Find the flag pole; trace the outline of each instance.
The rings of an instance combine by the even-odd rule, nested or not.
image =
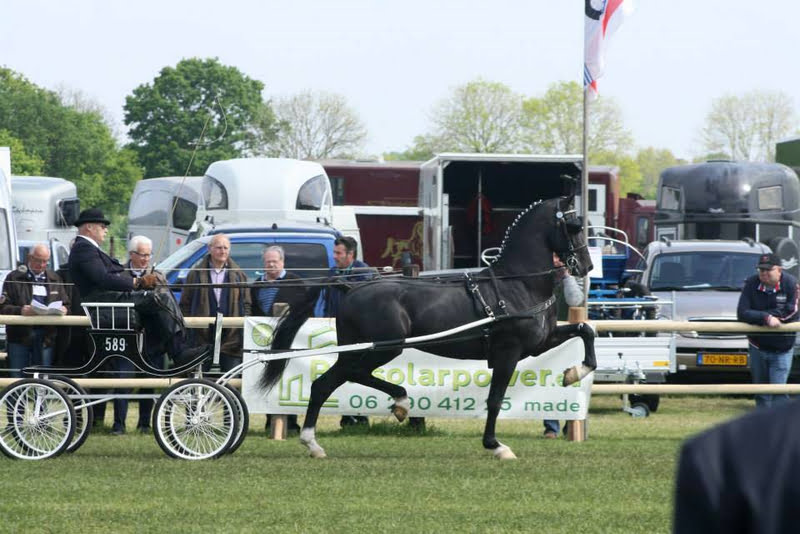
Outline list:
[[[588,238],[589,234],[588,229],[589,224],[588,211],[589,182],[588,177],[588,102],[588,93],[590,86],[585,83],[583,93],[583,114],[582,143],[583,147],[582,158],[581,189],[581,211],[584,221],[584,237],[588,245]],[[589,285],[589,277],[587,273],[584,283],[584,303],[584,308],[588,299]]]

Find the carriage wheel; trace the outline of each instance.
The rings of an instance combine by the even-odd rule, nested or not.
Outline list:
[[[54,383],[68,395],[72,401],[75,412],[75,432],[73,438],[64,452],[71,453],[80,448],[87,439],[93,423],[93,406],[85,406],[87,399],[79,399],[75,396],[87,396],[87,391],[75,381],[70,378],[62,376],[49,377]]]
[[[36,460],[58,456],[68,447],[75,432],[76,415],[71,402],[65,393],[50,381],[39,379],[24,379],[7,386],[0,395],[0,450],[10,458]]]
[[[237,434],[231,444],[225,452],[228,454],[234,453],[242,444],[249,428],[249,411],[245,402],[239,391],[226,383],[225,387],[228,393],[231,395],[233,403],[237,413],[238,425]]]
[[[189,379],[180,382],[167,390],[159,399],[155,407],[153,425],[157,442],[164,452],[172,457],[190,460],[198,460],[218,457],[226,451],[236,437],[239,424],[236,408],[227,389],[205,379]]]

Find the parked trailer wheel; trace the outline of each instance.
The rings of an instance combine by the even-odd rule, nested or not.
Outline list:
[[[232,454],[241,446],[246,436],[249,426],[249,411],[245,402],[240,392],[228,384],[224,385],[231,397],[237,412],[238,425],[238,429],[236,437],[226,451],[226,454]]]
[[[64,392],[51,381],[40,379],[24,379],[7,386],[0,394],[0,449],[5,455],[16,459],[37,460],[59,456],[70,444],[75,432],[76,415],[70,400]]]
[[[643,403],[632,404],[628,412],[632,417],[639,418],[644,418],[650,416],[650,411],[647,405]]]
[[[648,394],[642,395],[630,394],[630,400],[631,404],[641,403],[646,404],[650,412],[655,413],[658,409],[660,402],[660,396],[658,395]]]
[[[157,443],[171,457],[189,460],[199,460],[219,457],[228,449],[236,438],[239,425],[237,410],[227,388],[205,379],[189,379],[180,382],[167,390],[159,399],[155,407],[153,425]]]
[[[87,391],[72,379],[64,376],[53,376],[48,379],[53,382],[69,396],[72,402],[75,413],[75,432],[71,441],[64,452],[69,453],[74,452],[83,445],[87,439],[93,423],[93,406],[83,406],[87,401],[84,399],[76,399],[72,396],[83,396],[87,395]]]

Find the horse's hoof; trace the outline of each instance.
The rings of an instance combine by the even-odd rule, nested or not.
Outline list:
[[[320,447],[316,448],[309,451],[309,455],[311,458],[320,459],[327,458],[327,456],[324,450]]]
[[[503,460],[513,460],[517,459],[516,455],[513,452],[509,447],[501,444],[500,446],[493,450],[493,454],[496,459]]]
[[[410,412],[410,402],[408,397],[400,398],[395,400],[397,401],[391,406],[391,411],[398,421],[402,423],[408,416]]]
[[[562,385],[565,387],[580,381],[591,373],[593,369],[583,364],[572,367],[564,371]]]

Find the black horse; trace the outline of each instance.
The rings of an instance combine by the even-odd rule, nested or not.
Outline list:
[[[495,424],[507,386],[518,361],[528,356],[536,356],[576,336],[582,337],[586,349],[583,364],[564,370],[563,386],[575,383],[595,369],[594,330],[585,323],[557,326],[554,290],[553,252],[557,255],[575,276],[585,276],[592,267],[580,219],[575,214],[572,197],[561,197],[533,204],[520,214],[507,231],[499,253],[492,265],[471,276],[463,276],[457,280],[389,279],[359,284],[348,292],[341,303],[336,321],[338,343],[342,345],[371,341],[376,343],[375,350],[340,353],[336,362],[312,384],[309,404],[300,439],[314,457],[325,457],[325,452],[315,441],[315,426],[322,405],[338,387],[349,381],[378,389],[394,398],[393,413],[400,422],[409,414],[409,402],[405,388],[372,376],[373,370],[389,362],[401,353],[404,339],[441,332],[489,317],[496,319],[470,333],[436,341],[424,347],[426,351],[442,356],[460,359],[486,359],[493,372],[487,403],[488,413],[482,444],[499,458],[515,458],[513,452],[495,438]],[[312,291],[306,304],[295,308],[280,322],[274,334],[273,349],[289,349],[298,330],[311,314],[318,291]],[[260,384],[267,390],[279,380],[288,360],[269,361]]]

